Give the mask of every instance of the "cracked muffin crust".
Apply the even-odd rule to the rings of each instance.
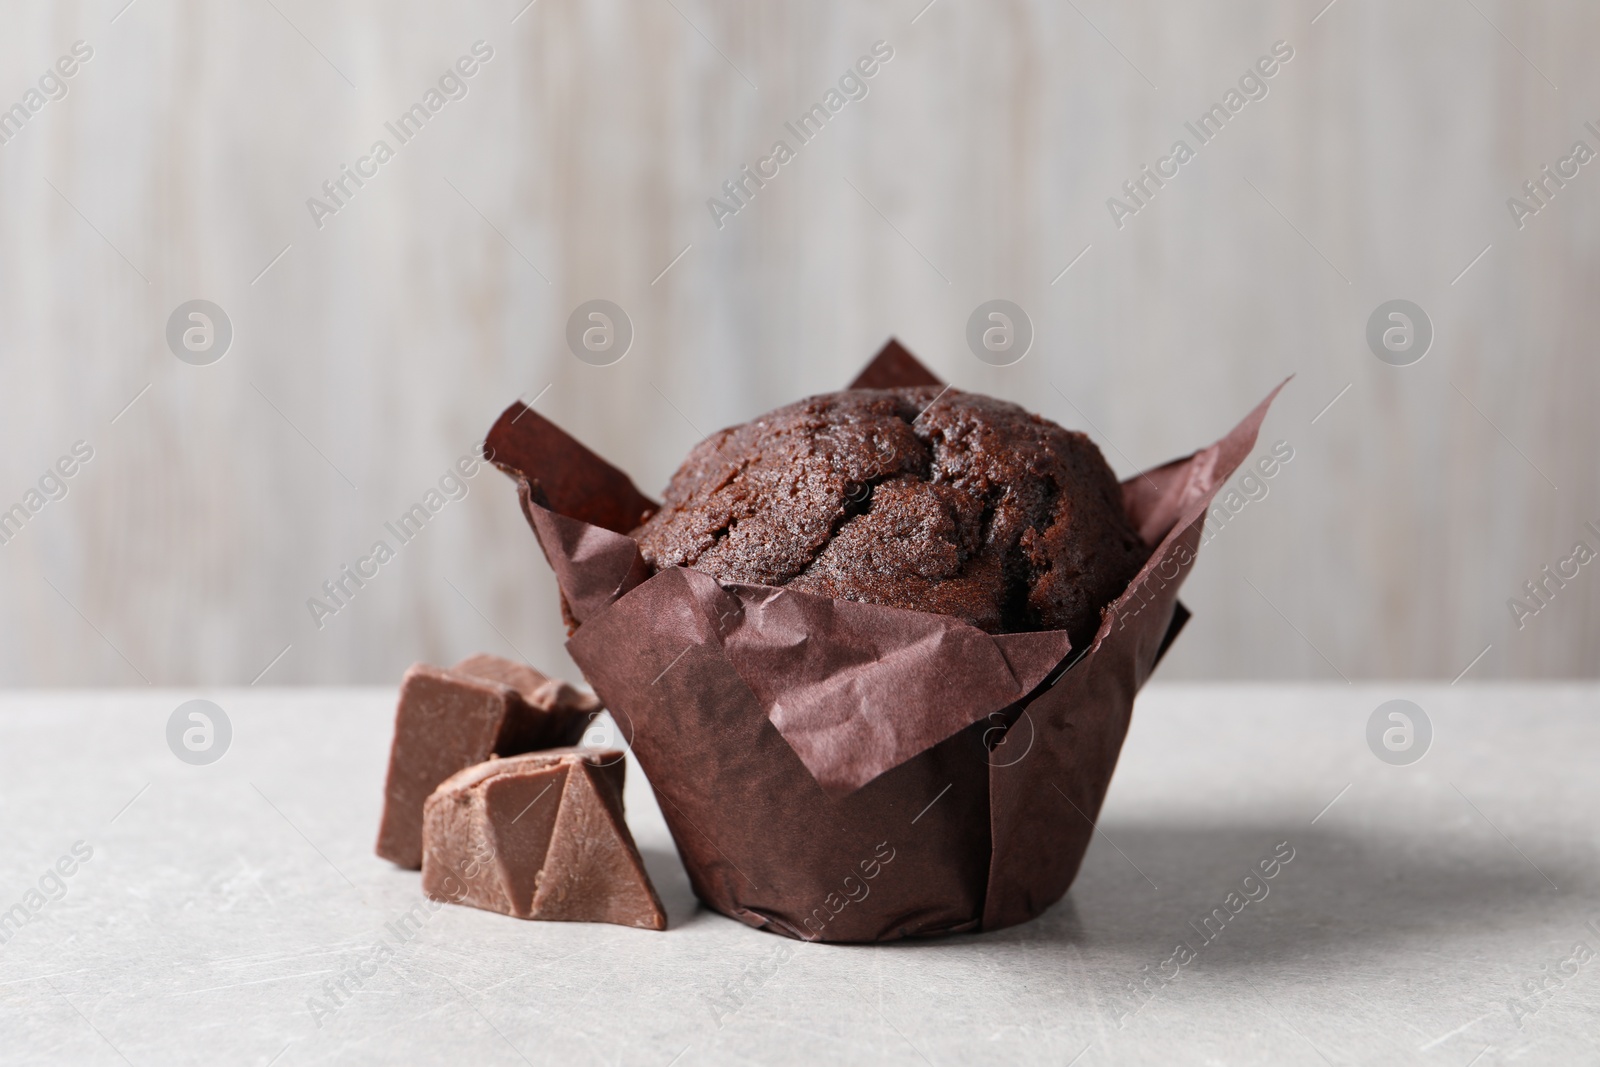
[[[1091,440],[1004,401],[951,389],[852,390],[813,397],[713,435],[698,445],[670,481],[662,507],[633,533],[652,568],[693,567],[724,581],[784,586],[818,595],[956,616],[992,634],[1065,628],[1076,649],[1091,643],[1104,607],[1120,594],[1150,553],[1123,510],[1120,485]]]

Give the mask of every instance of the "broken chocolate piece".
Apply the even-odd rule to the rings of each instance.
[[[579,741],[585,728],[604,708],[596,696],[577,689],[563,680],[549,677],[527,665],[486,653],[479,653],[465,659],[450,668],[450,672],[498,682],[513,688],[534,714],[523,711],[509,716],[500,743],[492,750],[492,754],[505,755],[574,745]]]
[[[622,793],[625,765],[620,751],[565,749],[491,760],[452,775],[426,800],[422,878],[424,892],[430,897],[528,919],[600,922],[658,930],[666,928],[665,912],[646,872],[624,818]]]
[[[444,779],[495,754],[508,755],[575,744],[602,707],[596,698],[524,665],[486,654],[469,657],[448,670],[425,664],[413,665],[402,680],[385,793],[385,804],[376,849],[377,854],[405,868],[416,869],[422,864],[422,805]]]

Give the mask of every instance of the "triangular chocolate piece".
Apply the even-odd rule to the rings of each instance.
[[[562,762],[551,766],[532,768],[526,773],[496,775],[485,783],[483,794],[490,833],[496,852],[496,862],[511,905],[510,913],[521,918],[531,918],[530,905],[537,887],[537,877],[543,861],[525,862],[530,857],[541,858],[547,855],[562,802],[566,781],[570,776],[571,764]]]
[[[601,922],[658,930],[666,928],[666,916],[622,815],[620,794],[586,764],[575,764],[567,777],[561,805],[531,907],[534,919]]]
[[[892,337],[847,388],[852,389],[879,389],[924,386],[939,386],[945,384]]]
[[[568,768],[562,759],[516,757],[508,760],[489,760],[449,777],[427,800],[423,821],[422,888],[428,897],[524,917],[533,887],[531,874],[525,892],[518,893],[517,879],[507,873],[519,865],[506,859],[507,855],[531,855],[541,859],[547,850]],[[509,805],[523,817],[499,820],[510,825],[509,833],[490,816],[490,784],[508,786],[527,797],[506,795],[512,790],[497,790],[496,800]]]
[[[622,752],[568,749],[490,760],[452,775],[427,800],[423,832],[422,888],[430,898],[482,908],[521,918],[606,922],[651,929],[665,929],[666,915],[644,869],[624,817],[622,800],[625,771]]]

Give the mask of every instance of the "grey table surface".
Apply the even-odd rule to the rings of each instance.
[[[403,943],[389,931],[420,902],[418,879],[371,854],[390,732],[393,690],[17,692],[0,696],[0,909],[21,903],[31,919],[0,945],[0,1062],[108,1064],[533,1063],[681,1065],[720,1063],[963,1064],[1563,1064],[1600,1062],[1600,800],[1600,686],[1379,686],[1150,686],[1141,697],[1094,843],[1068,896],[1034,923],[993,933],[881,946],[804,945],[759,932],[697,906],[646,782],[630,767],[629,820],[672,919],[664,934],[602,925],[524,922],[463,907],[441,906]],[[234,727],[227,755],[207,767],[182,764],[166,746],[166,720],[179,702],[200,695],[218,702]],[[1397,696],[1423,707],[1434,729],[1428,754],[1406,767],[1379,761],[1365,739],[1372,710]],[[1286,844],[1294,858],[1208,942],[1194,926],[1240,888],[1247,869]],[[327,983],[364,970],[359,990],[332,999]],[[1181,940],[1193,958],[1168,964]]]

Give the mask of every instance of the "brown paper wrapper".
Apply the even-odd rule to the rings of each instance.
[[[761,928],[809,940],[867,942],[1009,926],[1034,918],[1066,893],[1086,850],[1128,726],[1135,695],[1189,616],[1175,596],[1196,556],[1203,517],[1211,499],[1251,450],[1276,389],[1228,435],[1210,447],[1123,482],[1124,504],[1153,555],[1105,615],[1092,645],[1076,653],[1062,630],[992,636],[954,618],[713,579],[694,569],[674,568],[652,575],[628,533],[657,507],[619,471],[519,402],[506,409],[486,439],[494,462],[518,482],[521,505],[556,575],[572,632],[567,648],[617,722],[650,781],[698,897],[716,910]],[[875,388],[942,383],[892,340],[851,387]]]

